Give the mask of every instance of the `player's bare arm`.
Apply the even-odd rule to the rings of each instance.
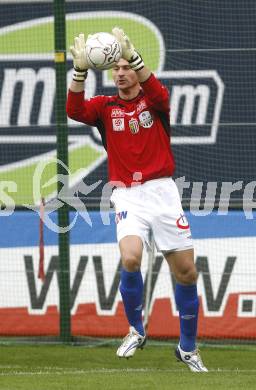
[[[137,74],[139,82],[142,83],[146,81],[150,76],[151,74],[151,72],[145,65],[141,70],[137,71]]]

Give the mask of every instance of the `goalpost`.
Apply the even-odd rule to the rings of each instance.
[[[55,110],[56,114],[57,138],[57,161],[62,161],[57,166],[57,175],[65,178],[65,182],[58,180],[58,186],[57,191],[59,195],[63,190],[66,191],[69,185],[69,176],[66,169],[69,165],[68,158],[68,133],[67,120],[65,108],[67,86],[66,79],[66,45],[65,0],[54,0],[54,27],[55,49],[56,94],[56,106]],[[58,245],[59,251],[59,288],[60,332],[60,337],[63,342],[71,341],[70,291],[70,265],[69,248],[70,244],[69,239],[69,230],[58,234],[59,241]],[[69,207],[65,202],[58,210],[58,222],[60,227],[64,227],[69,225]],[[67,197],[69,193],[65,193],[64,196]]]

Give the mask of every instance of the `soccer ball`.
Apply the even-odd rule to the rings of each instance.
[[[118,62],[121,57],[122,53],[121,45],[113,35],[109,33],[104,32],[100,32],[92,35],[87,39],[86,44],[86,48],[85,48],[87,60],[92,67],[96,69],[103,70],[109,69],[113,67],[114,63]]]

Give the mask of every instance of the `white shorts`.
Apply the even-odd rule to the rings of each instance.
[[[184,215],[178,190],[176,185],[172,178],[162,178],[151,180],[137,186],[125,188],[115,188],[111,197],[111,201],[114,205],[116,214],[117,234],[117,238],[118,242],[127,235],[138,235],[142,240],[144,245],[150,246],[150,232],[152,232],[155,244],[158,251],[175,251],[192,248],[193,246],[190,229],[187,219]]]

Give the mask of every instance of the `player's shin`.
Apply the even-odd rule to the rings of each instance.
[[[134,272],[129,272],[123,269],[122,268],[121,275],[121,279],[120,290],[122,297],[126,315],[130,325],[133,326],[140,335],[144,336],[144,329],[142,319],[142,310],[143,288],[143,281],[142,276],[140,271]]]
[[[182,285],[177,283],[175,291],[175,298],[177,306],[179,311],[180,325],[180,345],[182,350],[189,352],[195,350],[196,348],[197,323],[198,317],[199,303],[196,285]]]

